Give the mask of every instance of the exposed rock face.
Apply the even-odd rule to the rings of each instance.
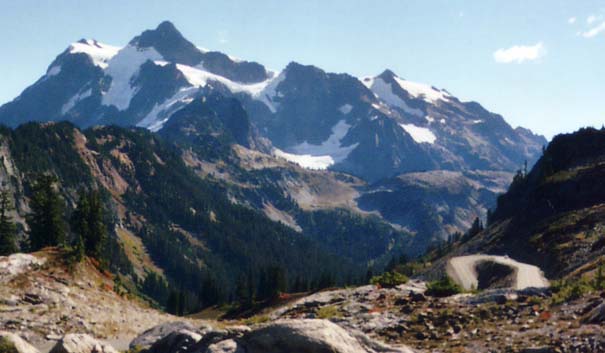
[[[605,320],[605,301],[590,311],[584,318],[583,321],[585,323],[598,324],[602,324]]]
[[[2,341],[12,346],[17,353],[39,353],[39,351],[24,340],[19,336],[13,333],[6,332],[4,331],[0,331],[0,343],[4,343]]]
[[[145,350],[146,353],[157,353],[170,352],[177,353],[188,352],[193,345],[201,340],[203,336],[198,333],[186,329],[182,329],[170,333],[153,344],[149,349]]]
[[[413,352],[406,347],[395,348],[382,344],[355,330],[347,329],[327,320],[313,319],[282,319],[252,330],[246,327],[236,327],[224,330],[214,330],[201,334],[186,330],[178,330],[170,333],[150,346],[145,353],[179,353],[183,352],[206,353],[237,353],[241,352],[254,353],[286,353],[290,352],[305,353],[340,353]],[[157,332],[165,332],[169,325],[158,328]]]
[[[362,334],[354,334],[327,320],[309,319],[302,320],[281,320],[254,331],[242,339],[247,352],[254,353],[281,353],[290,352],[313,353],[355,353],[378,352],[411,352],[408,348],[398,349],[376,344]]]
[[[109,345],[100,342],[86,334],[67,334],[51,349],[50,353],[119,353],[114,348]]]
[[[146,349],[150,347],[155,343],[171,334],[171,333],[183,331],[184,332],[192,332],[196,330],[190,323],[186,322],[178,321],[173,322],[168,322],[153,327],[147,330],[132,340],[129,346],[132,349],[138,348],[139,349]]]
[[[13,278],[18,275],[26,272],[30,270],[34,267],[42,265],[47,260],[29,254],[17,253],[18,254],[13,254],[7,257],[0,257],[0,282],[7,282]]]

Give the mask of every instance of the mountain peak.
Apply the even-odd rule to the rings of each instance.
[[[383,78],[391,78],[398,77],[393,71],[389,69],[385,69],[378,77]]]
[[[167,20],[162,22],[157,26],[156,31],[167,33],[174,32],[180,34],[180,33],[172,22],[171,22]]]
[[[152,30],[146,30],[138,36],[133,39],[129,44],[140,48],[147,48],[152,47],[168,61],[194,66],[200,63],[203,55],[199,49],[198,49],[182,35],[172,23],[168,21],[164,21],[158,25],[156,29]]]

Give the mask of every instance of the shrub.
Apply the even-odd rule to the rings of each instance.
[[[410,279],[406,276],[397,272],[386,272],[381,275],[372,277],[370,282],[375,285],[385,288],[392,288],[405,283]]]
[[[8,339],[4,337],[0,337],[0,353],[18,353],[18,351],[12,342]]]
[[[591,283],[583,279],[579,279],[572,282],[563,280],[561,281],[554,282],[551,287],[553,294],[552,300],[553,304],[560,304],[566,302],[572,301],[580,298],[593,291],[594,290],[591,285]]]
[[[431,282],[427,285],[427,289],[426,294],[430,296],[439,297],[445,297],[457,294],[462,292],[462,288],[452,281],[449,277],[446,276],[439,280]]]

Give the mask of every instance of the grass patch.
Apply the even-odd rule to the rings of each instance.
[[[268,315],[256,315],[249,318],[244,319],[243,322],[246,326],[256,325],[259,324],[264,323],[269,321],[270,319]]]
[[[338,307],[332,305],[330,306],[325,306],[318,309],[316,314],[318,318],[322,319],[326,319],[342,317],[342,314],[338,308]]]
[[[5,337],[0,337],[0,353],[19,353],[14,344]]]

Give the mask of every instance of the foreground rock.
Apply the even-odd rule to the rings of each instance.
[[[601,324],[605,322],[605,302],[603,302],[588,312],[588,314],[584,317],[583,321],[584,323],[593,324]]]
[[[176,321],[175,317],[158,311],[139,301],[130,300],[128,296],[121,296],[115,291],[113,278],[103,273],[91,262],[87,260],[73,266],[67,266],[64,260],[66,254],[60,249],[49,248],[33,254],[16,254],[6,257],[0,256],[0,330],[15,333],[43,351],[52,346],[67,333],[85,333],[96,338],[116,342],[115,348],[121,350],[129,348],[120,342],[129,342],[139,334],[149,328],[165,322]],[[190,322],[197,327],[202,322],[195,320],[177,319]]]
[[[178,353],[182,352],[203,353],[285,353],[289,352],[306,353],[375,353],[380,352],[409,353],[413,351],[406,347],[395,348],[380,343],[357,331],[346,329],[327,320],[313,319],[293,319],[289,320],[280,320],[251,330],[246,327],[238,327],[222,330],[213,330],[202,334],[183,329],[172,332],[156,342],[144,352],[149,353]]]
[[[177,321],[175,322],[169,322],[162,324],[158,325],[147,330],[138,336],[130,343],[129,348],[138,350],[150,348],[153,344],[168,336],[170,334],[175,332],[184,331],[192,332],[196,331],[192,324],[187,322]]]
[[[327,320],[311,319],[301,320],[281,320],[254,331],[243,337],[242,342],[246,352],[255,353],[307,352],[312,353],[316,352],[351,353],[382,352],[413,352],[407,348],[393,348],[379,343],[358,332],[351,332]]]
[[[0,331],[0,345],[5,344],[12,346],[17,353],[39,353],[38,350],[22,339],[22,338],[15,334],[3,331]]]
[[[119,353],[112,347],[98,341],[92,337],[86,334],[68,334],[63,337],[52,349],[49,353]]]

